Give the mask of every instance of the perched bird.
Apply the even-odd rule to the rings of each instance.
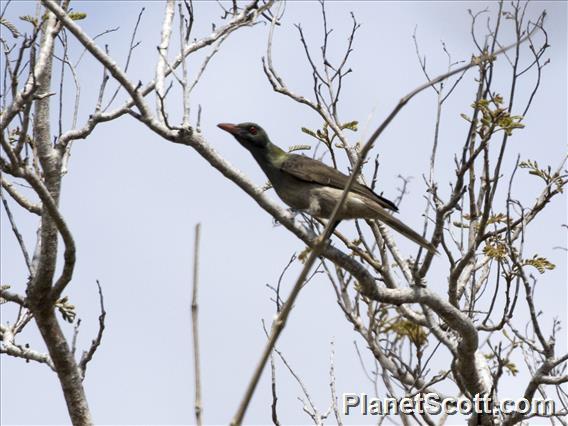
[[[329,219],[350,177],[319,161],[300,155],[286,152],[272,143],[264,130],[258,124],[247,122],[239,124],[220,123],[218,127],[233,135],[241,145],[249,151],[266,174],[278,196],[292,208],[304,211],[315,217]],[[375,219],[380,221],[429,251],[436,252],[436,248],[419,234],[392,215],[388,211],[398,212],[397,206],[389,200],[375,193],[368,187],[354,182],[334,225],[345,219]]]

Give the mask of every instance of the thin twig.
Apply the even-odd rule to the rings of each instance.
[[[330,387],[332,399],[331,403],[335,418],[338,426],[342,426],[343,424],[341,416],[338,405],[338,401],[336,389],[335,363],[335,344],[333,340],[331,342],[330,365]]]
[[[277,409],[277,402],[278,400],[276,386],[276,373],[274,356],[272,353],[270,357],[271,369],[271,392],[272,396],[271,413],[272,421],[275,426],[281,426],[278,418]]]
[[[22,236],[19,231],[7,202],[3,195],[2,191],[0,189],[0,197],[4,206],[6,213],[14,234],[17,240],[23,255],[25,263],[27,267],[29,273],[32,274],[32,269],[30,259]]]
[[[138,15],[136,23],[133,30],[130,42],[128,53],[126,60],[124,71],[126,73],[128,70],[133,51],[141,42],[135,42],[135,40],[139,25],[141,21],[142,16],[145,10],[145,7],[142,7]],[[107,110],[113,102],[120,90],[122,86],[119,85],[104,108],[103,111]],[[85,46],[85,50],[88,50],[87,46]],[[95,37],[93,41],[97,38]]]
[[[194,371],[195,395],[194,408],[197,426],[202,426],[202,415],[203,413],[201,387],[200,361],[199,336],[198,332],[199,328],[198,319],[198,295],[199,273],[199,249],[201,228],[201,224],[199,222],[195,227],[194,253],[193,266],[193,274],[192,297],[191,307],[192,325],[193,344],[194,354]]]
[[[158,49],[159,57],[157,62],[155,75],[156,87],[156,115],[161,122],[165,122],[165,116],[163,112],[163,99],[165,96],[165,79],[166,66],[167,64],[173,74],[173,68],[172,70],[167,59],[167,54],[169,46],[173,20],[175,12],[175,0],[167,0],[161,33],[161,42],[157,49]]]
[[[82,356],[79,364],[79,368],[81,372],[82,378],[86,377],[85,376],[87,365],[92,359],[95,353],[99,346],[100,346],[105,328],[105,324],[106,312],[104,306],[104,299],[102,289],[99,280],[96,280],[98,290],[100,307],[99,324],[97,335],[94,340],[92,340],[89,350],[84,352]]]

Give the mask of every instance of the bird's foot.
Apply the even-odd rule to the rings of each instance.
[[[415,278],[414,283],[413,281],[412,286],[422,288],[426,288],[426,281],[422,278],[423,279]]]

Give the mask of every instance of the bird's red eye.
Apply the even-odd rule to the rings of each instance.
[[[257,128],[253,126],[252,126],[248,128],[249,132],[250,133],[253,135],[256,135],[257,133]]]

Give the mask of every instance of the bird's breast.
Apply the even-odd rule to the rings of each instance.
[[[268,168],[265,170],[277,194],[286,204],[295,209],[304,211],[312,216],[326,219],[330,217],[337,203],[341,198],[343,190],[341,189],[310,182],[303,181],[284,173],[279,172],[277,169]],[[356,193],[350,192],[344,205],[337,219],[368,218],[376,217],[376,213],[369,204],[373,204],[372,201]]]
[[[327,187],[319,185],[314,185],[300,189],[294,194],[279,194],[283,200],[292,207],[306,211],[310,215],[321,218],[330,218],[337,203],[341,198],[343,190],[337,188]],[[338,219],[349,219],[357,217],[372,217],[376,214],[370,210],[363,198],[358,195],[350,192],[346,201],[338,216]]]

